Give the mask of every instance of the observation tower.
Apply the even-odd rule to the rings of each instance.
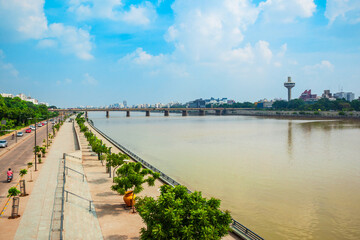
[[[292,100],[291,99],[291,89],[295,86],[295,82],[293,82],[291,81],[291,77],[288,77],[288,81],[284,83],[284,88],[285,86],[288,90],[288,101]]]

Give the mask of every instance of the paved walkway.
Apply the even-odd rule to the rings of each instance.
[[[33,189],[25,211],[22,217],[14,239],[50,239],[52,219],[56,189],[58,185],[58,181],[59,165],[62,163],[63,153],[81,154],[80,151],[75,152],[74,132],[73,131],[72,123],[66,122],[61,128],[57,136],[49,153]],[[65,204],[65,214],[64,219],[65,233],[65,237],[69,239],[102,239],[100,228],[96,226],[97,219],[93,212],[89,213],[88,208],[84,208],[80,202],[78,205],[78,200],[69,198],[69,202]],[[88,189],[86,182],[79,181],[71,175],[67,177],[68,182],[65,188],[69,187],[73,191],[78,191],[81,187],[83,191],[78,194],[85,194]],[[68,161],[69,166],[76,167],[79,163],[72,163],[72,161]],[[87,221],[83,221],[86,217]]]

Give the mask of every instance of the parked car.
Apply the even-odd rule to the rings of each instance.
[[[25,134],[24,133],[20,131],[18,132],[17,133],[17,137],[21,137]]]
[[[46,125],[43,123],[42,123],[41,122],[42,126]]]
[[[38,127],[42,127],[43,126],[40,122],[38,125]]]
[[[0,140],[0,147],[4,148],[8,146],[8,142],[5,140]]]
[[[35,126],[33,125],[31,125],[30,128],[31,130],[35,130]]]
[[[31,131],[31,128],[29,128],[24,131],[27,133],[31,133],[32,129]]]
[[[45,121],[44,123],[46,126],[47,122],[47,121]]]

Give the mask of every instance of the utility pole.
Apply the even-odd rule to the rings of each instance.
[[[47,120],[46,124],[47,132],[47,145],[46,148],[47,146],[47,150],[49,145],[48,142],[48,126],[49,122],[48,113],[47,111]]]

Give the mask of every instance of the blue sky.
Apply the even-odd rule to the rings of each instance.
[[[176,101],[185,102],[198,98],[226,97],[241,101],[256,101],[260,99],[286,98],[287,93],[282,83],[290,76],[297,83],[292,95],[297,97],[307,88],[320,95],[326,89],[336,92],[341,90],[354,92],[357,98],[360,94],[360,1],[356,0],[221,0],[155,0],[151,1],[109,0],[11,0],[0,0],[0,92],[17,94],[23,93],[61,107],[69,107],[83,105],[106,105],[127,100],[129,104],[151,103]]]

